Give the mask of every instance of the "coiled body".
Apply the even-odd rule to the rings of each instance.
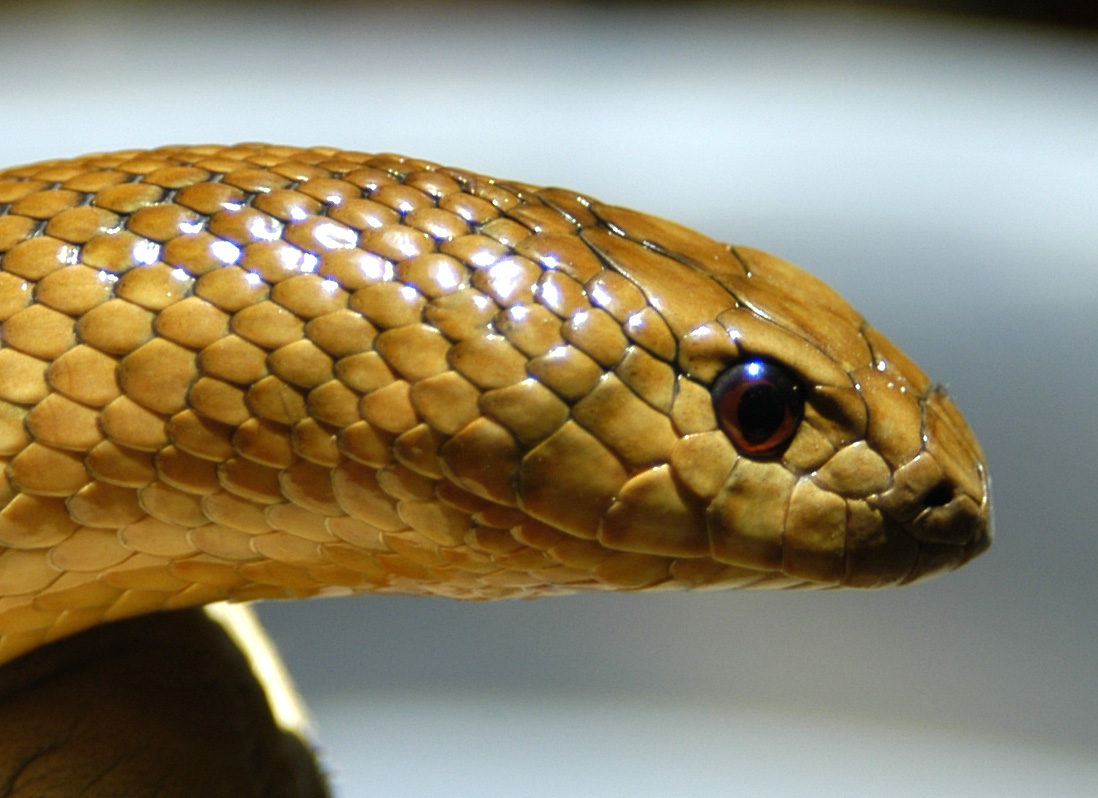
[[[958,566],[987,547],[990,533],[988,481],[980,448],[948,397],[829,289],[785,262],[570,192],[503,182],[413,159],[314,149],[246,145],[163,148],[44,163],[0,173],[0,452],[0,661],[103,621],[215,601],[381,592],[490,599],[612,589],[873,586],[904,583]],[[784,368],[804,393],[804,414],[778,449],[758,458],[735,448],[711,392],[721,373],[750,356]]]

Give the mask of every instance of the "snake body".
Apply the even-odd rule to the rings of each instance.
[[[572,192],[492,179],[406,157],[249,144],[133,150],[0,171],[0,662],[106,621],[214,602],[369,593],[424,594],[483,600],[606,590],[881,586],[906,583],[958,567],[986,548],[990,539],[988,476],[980,446],[946,393],[822,283],[781,260]],[[776,446],[745,444],[721,417],[730,399],[713,396],[724,374],[747,361],[786,373],[803,408],[777,420]]]

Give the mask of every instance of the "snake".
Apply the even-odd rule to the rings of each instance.
[[[980,444],[948,394],[824,283],[779,258],[571,191],[497,179],[415,158],[327,148],[243,144],[162,147],[48,161],[0,171],[0,662],[16,666],[28,655],[147,614],[229,602],[365,594],[431,595],[466,600],[517,599],[595,591],[872,588],[913,583],[958,568],[986,549],[991,541],[990,477]]]

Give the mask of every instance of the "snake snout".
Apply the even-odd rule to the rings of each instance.
[[[920,553],[915,567],[905,581],[912,582],[936,575],[963,565],[989,548],[992,537],[990,502],[990,488],[986,466],[979,461],[975,466],[980,478],[978,494],[973,495],[961,484],[945,475],[921,496],[922,509],[915,517],[903,524],[906,531],[918,542]]]
[[[988,548],[992,538],[990,479],[985,457],[971,430],[944,389],[935,386],[923,404],[924,451],[895,473],[891,507],[881,507],[899,522],[920,547],[919,561],[908,580],[913,581],[963,565]]]
[[[893,471],[890,488],[868,499],[869,503],[901,530],[918,549],[915,565],[904,581],[915,581],[959,567],[987,549],[991,542],[990,482],[985,458],[971,430],[944,389],[936,385],[920,400],[921,448],[915,456]]]
[[[920,541],[967,546],[979,543],[986,549],[990,539],[990,485],[985,457],[974,435],[943,387],[936,386],[927,399],[924,408],[925,456],[932,460],[938,472],[937,478],[924,483],[916,504],[921,506],[912,523],[911,533]]]
[[[966,545],[983,532],[984,521],[981,508],[984,503],[967,494],[948,476],[944,476],[930,487],[915,504],[923,507],[907,526],[913,537],[922,542]]]

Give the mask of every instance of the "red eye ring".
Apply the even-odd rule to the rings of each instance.
[[[804,393],[801,386],[784,366],[765,359],[756,358],[730,366],[713,383],[712,392],[714,408],[719,425],[738,451],[747,457],[763,459],[776,457],[785,450],[797,432],[804,413]]]

